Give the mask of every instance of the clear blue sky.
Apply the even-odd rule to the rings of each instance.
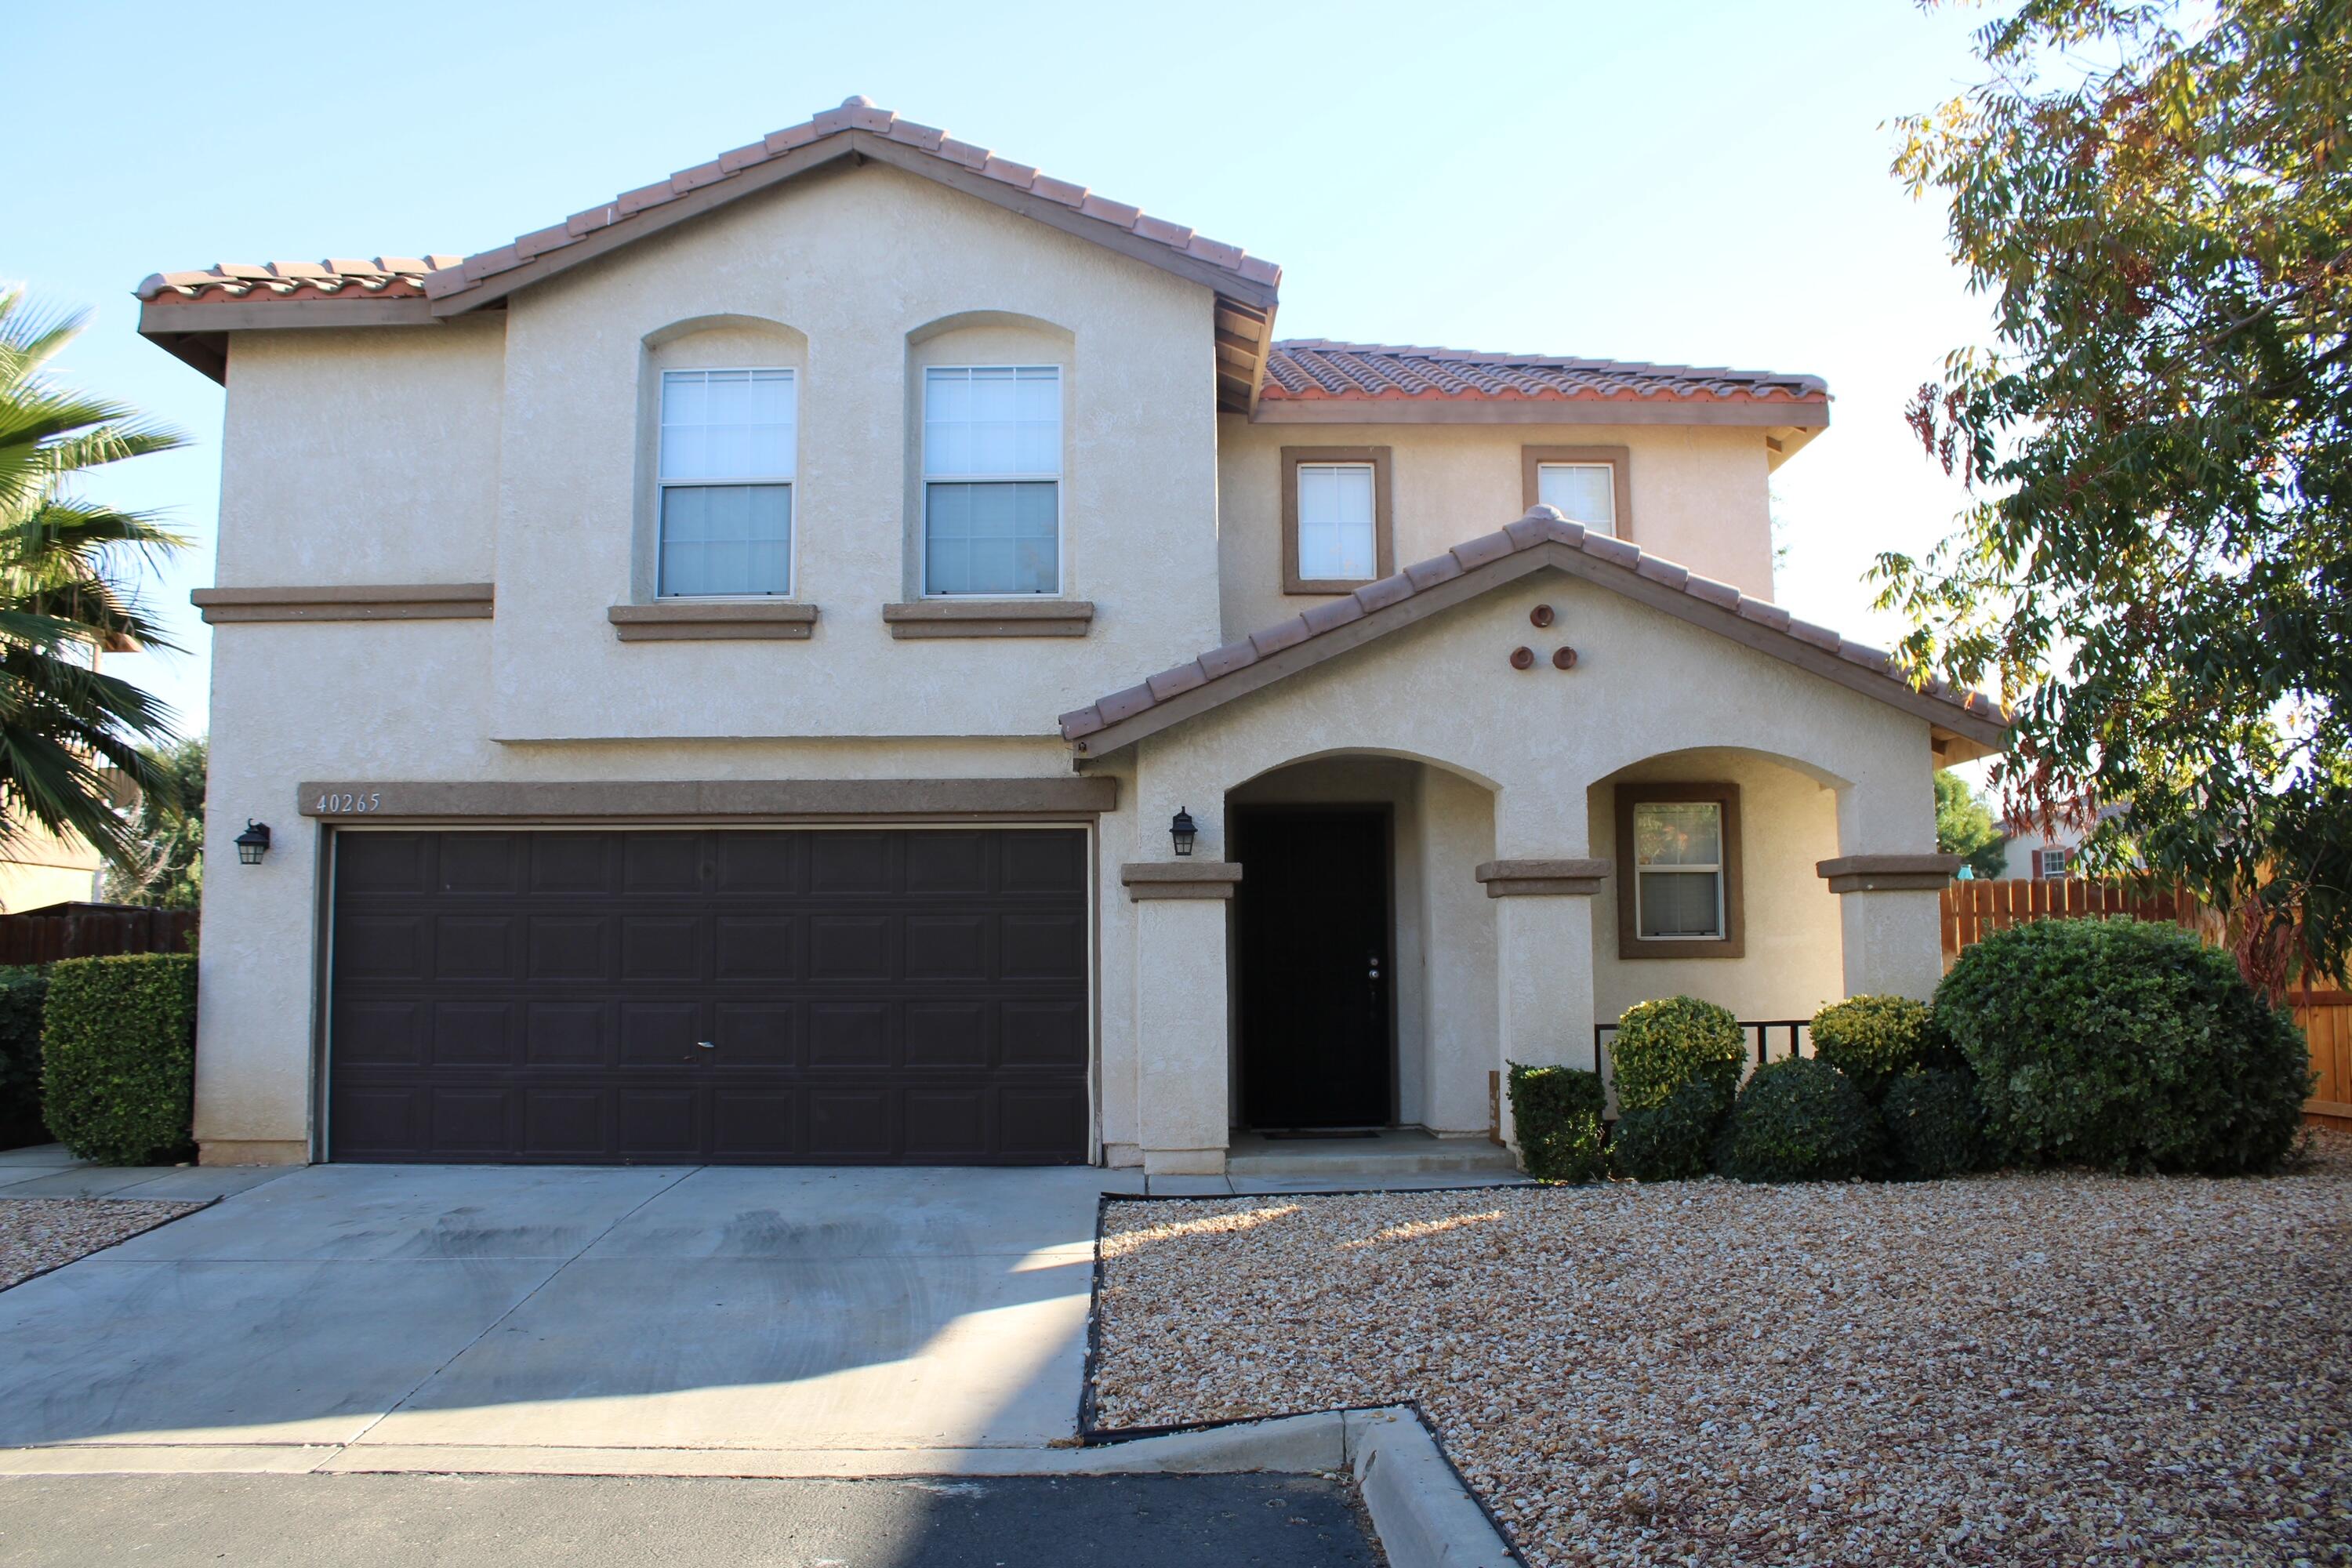
[[[1945,258],[1940,207],[1913,203],[1889,175],[1893,117],[1938,102],[1973,77],[1965,42],[1982,12],[1921,13],[1901,0],[1811,0],[1807,5],[1260,5],[1234,9],[1030,5],[496,5],[217,14],[155,5],[32,5],[10,23],[16,196],[0,224],[0,279],[25,280],[43,303],[92,306],[92,329],[64,363],[76,382],[140,405],[192,434],[194,448],[110,473],[98,492],[121,504],[167,509],[200,547],[150,586],[191,651],[109,661],[173,701],[191,732],[205,728],[207,640],[185,594],[212,581],[222,391],[136,335],[132,289],[146,273],[239,260],[479,251],[856,94],[1283,264],[1282,333],[1820,373],[1837,396],[1832,429],[1781,469],[1775,486],[1790,555],[1779,596],[1800,615],[1885,643],[1901,628],[1871,612],[1862,574],[1877,549],[1923,547],[1946,531],[1958,500],[1901,425],[1904,398],[1986,320]]]

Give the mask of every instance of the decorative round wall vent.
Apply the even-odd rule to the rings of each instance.
[[[1554,608],[1548,605],[1538,605],[1532,609],[1529,616],[1530,623],[1538,628],[1547,628],[1553,625],[1556,618]]]
[[[1574,668],[1578,661],[1578,654],[1572,647],[1563,646],[1557,649],[1552,657],[1552,662],[1555,668],[1564,671]]]
[[[1514,669],[1526,670],[1531,668],[1536,660],[1532,648],[1523,646],[1514,649],[1509,656],[1509,663]]]

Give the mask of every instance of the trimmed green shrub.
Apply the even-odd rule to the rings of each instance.
[[[1643,1110],[1661,1107],[1684,1084],[1701,1079],[1716,1085],[1727,1100],[1737,1088],[1746,1052],[1745,1038],[1734,1014],[1722,1007],[1686,995],[1638,1004],[1623,1013],[1610,1048],[1616,1092],[1622,1110]]]
[[[1606,1098],[1599,1073],[1558,1066],[1532,1067],[1513,1062],[1509,1069],[1509,1092],[1513,1121],[1526,1171],[1539,1182],[1588,1182],[1603,1173],[1602,1120]]]
[[[2242,982],[2231,957],[2168,925],[2075,918],[2029,922],[1997,932],[1965,951],[1938,990],[1936,1011],[1979,1079],[1976,1091],[1996,1153],[2020,1164],[2080,1163],[2121,1170],[2234,1173],[2275,1169],[2294,1147],[2312,1079],[2302,1032]]]
[[[1982,1170],[1990,1162],[1990,1151],[1982,1131],[1983,1113],[1977,1101],[1971,1077],[1941,1068],[1903,1074],[1887,1086],[1879,1110],[1886,1131],[1888,1173],[1902,1180],[1927,1180]]]
[[[1815,1057],[1843,1072],[1865,1098],[1876,1104],[1896,1077],[1928,1066],[1935,1033],[1932,1010],[1927,1004],[1903,996],[1865,994],[1822,1007],[1812,1019],[1811,1035]]]
[[[43,1004],[47,986],[47,972],[39,966],[0,966],[0,1150],[47,1142],[48,1138],[41,1110],[41,1026]]]
[[[1710,1079],[1695,1079],[1679,1087],[1661,1106],[1622,1112],[1610,1145],[1613,1164],[1620,1173],[1645,1182],[1690,1179],[1706,1175],[1712,1149],[1732,1098]]]
[[[78,1156],[109,1164],[140,1164],[180,1157],[190,1144],[197,961],[187,955],[142,954],[59,961],[51,967],[43,1032],[43,1089],[47,1126]]]
[[[1878,1116],[1852,1081],[1835,1068],[1813,1058],[1788,1058],[1759,1067],[1738,1094],[1717,1148],[1717,1162],[1724,1173],[1744,1182],[1767,1183],[1846,1179],[1878,1173],[1885,1136]]]

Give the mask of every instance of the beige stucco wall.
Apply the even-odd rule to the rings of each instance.
[[[459,326],[237,333],[231,337],[222,458],[222,486],[216,582],[229,587],[486,582],[494,580],[503,322],[494,317]]]
[[[497,526],[500,599],[492,647],[491,732],[502,738],[1052,734],[1056,714],[1216,641],[1215,444],[1210,290],[929,183],[877,166],[756,196],[514,297],[508,332]],[[711,319],[770,322],[805,343],[795,497],[796,596],[819,606],[814,637],[805,642],[617,643],[605,610],[644,593],[642,407],[646,342]],[[1091,635],[1064,639],[892,640],[881,607],[906,597],[911,578],[910,378],[948,351],[1066,364],[1063,596],[1096,605]],[[970,322],[963,343],[934,340],[939,328]]]
[[[96,848],[76,835],[63,837],[29,824],[20,824],[0,847],[0,913],[22,912],[62,902],[95,900],[99,896],[99,876],[104,861]]]
[[[1239,637],[1298,613],[1318,600],[1282,593],[1280,452],[1283,447],[1386,446],[1391,451],[1395,562],[1398,567],[1436,555],[1464,540],[1496,530],[1524,511],[1523,446],[1622,446],[1630,450],[1631,516],[1622,533],[1648,552],[1766,599],[1772,596],[1767,432],[1756,427],[1453,425],[1266,425],[1227,415],[1219,420],[1222,515],[1219,564],[1225,637]]]

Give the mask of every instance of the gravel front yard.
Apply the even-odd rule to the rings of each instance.
[[[1533,1563],[2352,1563],[2352,1141],[2328,1140],[2301,1173],[2263,1181],[2012,1175],[1923,1184],[1748,1188],[1727,1183],[1112,1204],[1106,1212],[1097,1399],[1103,1426],[1198,1421],[1413,1398]]]
[[[78,1198],[0,1199],[0,1290],[207,1206],[202,1203]]]

